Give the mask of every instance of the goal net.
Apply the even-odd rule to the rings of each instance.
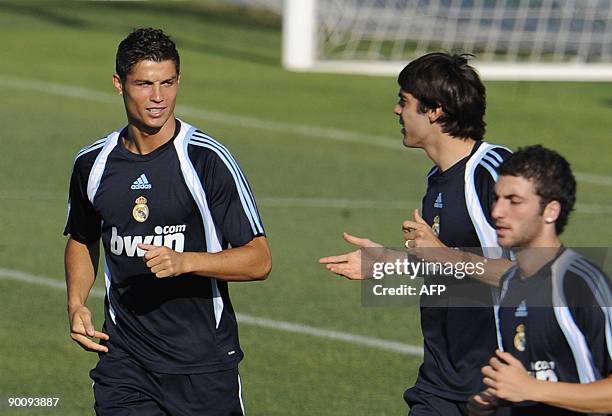
[[[396,75],[408,61],[428,52],[437,51],[472,53],[477,57],[474,62],[484,79],[529,80],[579,80],[612,81],[612,0],[285,0],[283,14],[283,61],[286,68],[296,70]]]

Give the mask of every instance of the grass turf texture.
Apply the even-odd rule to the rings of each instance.
[[[336,198],[406,202],[405,209],[368,209],[259,206],[274,254],[274,271],[265,283],[231,284],[234,304],[238,312],[415,344],[422,342],[415,308],[362,308],[359,284],[330,276],[316,262],[319,256],[347,251],[340,234],[344,229],[394,246],[402,241],[400,225],[420,203],[429,162],[420,151],[402,150],[398,122],[391,112],[398,91],[395,79],[337,75],[287,73],[280,68],[280,24],[275,18],[209,2],[188,3],[1,2],[0,7],[4,59],[0,60],[0,120],[3,130],[0,163],[0,267],[61,279],[66,190],[73,157],[78,149],[124,123],[125,117],[119,96],[114,104],[71,98],[51,93],[27,90],[29,79],[51,82],[112,94],[111,82],[116,44],[135,26],[160,26],[174,36],[182,56],[182,82],[178,104],[244,117],[352,131],[366,135],[397,138],[397,149],[327,140],[313,135],[244,127],[236,123],[184,117],[229,146],[248,176],[257,197]],[[247,409],[250,415],[346,415],[375,413],[385,415],[405,413],[401,392],[414,381],[420,359],[350,344],[241,325],[241,339],[247,355],[241,366]],[[93,402],[87,371],[96,363],[96,356],[83,351],[69,340],[63,291],[0,279],[0,398],[12,395],[59,395],[63,400],[62,415],[86,415]],[[488,83],[488,140],[511,147],[539,143],[560,150],[571,162],[576,171],[600,175],[609,174],[609,117],[612,101],[606,84],[516,83]],[[563,238],[567,244],[602,246],[610,244],[610,186],[579,183],[580,203],[600,206],[604,214],[575,213]],[[90,305],[99,327],[103,313],[100,299],[92,299]],[[1,84],[5,77],[22,79],[20,87]],[[22,409],[14,414],[45,414]]]

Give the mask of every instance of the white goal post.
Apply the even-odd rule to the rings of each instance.
[[[351,73],[378,75],[397,75],[407,62],[427,52],[444,51],[475,54],[474,63],[484,79],[493,80],[598,81],[612,81],[612,0],[284,0],[283,15],[283,66],[289,70],[304,71]]]

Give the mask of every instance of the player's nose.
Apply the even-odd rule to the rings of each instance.
[[[162,92],[161,86],[153,86],[151,93],[150,100],[158,103],[163,101],[164,100]]]
[[[503,218],[503,210],[504,212],[502,205],[499,200],[498,201],[494,203],[493,208],[491,214],[492,218],[496,220]]]

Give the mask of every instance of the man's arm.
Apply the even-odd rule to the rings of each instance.
[[[68,312],[71,338],[86,350],[91,351],[108,352],[108,348],[95,342],[90,338],[95,338],[105,340],[109,339],[108,335],[95,330],[91,317],[91,313],[85,305],[91,289],[94,284],[99,255],[99,241],[88,245],[79,242],[69,237],[65,251],[65,268],[67,291]]]
[[[497,356],[491,359],[489,365],[481,369],[484,376],[483,383],[488,386],[487,391],[497,398],[514,402],[519,402],[528,400],[583,413],[612,413],[612,374],[605,379],[586,384],[561,382],[553,382],[533,379],[527,372],[520,361],[507,352],[496,351]]]
[[[532,400],[554,406],[563,408],[582,413],[603,413],[607,414],[612,412],[612,374],[608,378],[596,381],[592,383],[584,384],[559,382],[555,383],[537,380],[534,390],[531,394]]]
[[[266,279],[270,272],[272,265],[270,249],[266,237],[260,236],[254,238],[243,246],[229,249],[217,253],[197,252],[190,252],[180,253],[166,247],[139,244],[139,248],[145,250],[144,260],[148,268],[159,278],[172,277],[187,273],[229,281],[249,281]]]

